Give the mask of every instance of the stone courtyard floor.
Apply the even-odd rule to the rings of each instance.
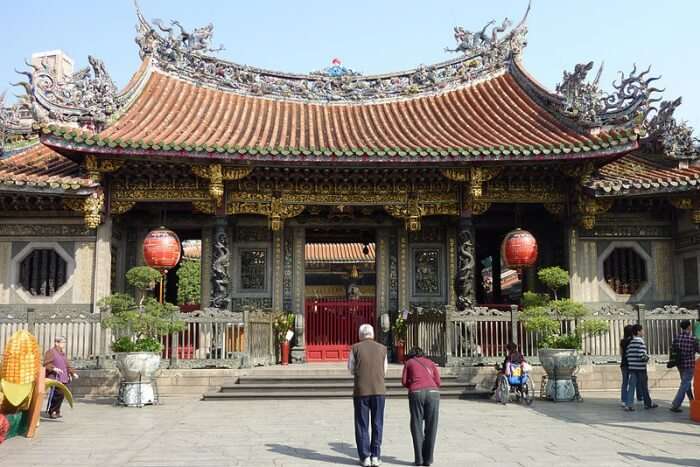
[[[81,401],[72,411],[66,407],[63,421],[43,421],[36,439],[12,439],[0,446],[0,467],[43,466],[192,466],[290,466],[357,465],[352,424],[352,404],[350,400],[248,402],[244,401],[203,402],[191,399],[168,398],[159,406],[139,409],[115,407],[108,401]],[[614,394],[586,394],[584,403],[556,403],[537,401],[530,408],[513,404],[502,406],[490,401],[442,400],[435,466],[521,465],[526,466],[700,465],[700,425],[689,422],[686,405],[684,414],[673,414],[668,409],[669,393],[655,394],[662,407],[625,414],[619,407]],[[388,400],[387,404],[383,450],[384,466],[413,465],[406,400]]]

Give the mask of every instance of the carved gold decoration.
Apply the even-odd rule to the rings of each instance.
[[[216,207],[213,201],[205,200],[200,201],[192,201],[191,203],[194,209],[199,212],[206,214],[214,214],[216,210]]]
[[[594,173],[596,169],[595,163],[589,161],[580,165],[570,166],[565,165],[561,167],[561,171],[564,175],[584,181]]]
[[[669,202],[677,209],[686,210],[692,209],[694,205],[694,199],[685,197],[687,198],[669,198]]]
[[[595,226],[596,216],[608,211],[612,206],[613,200],[595,199],[583,196],[579,196],[578,206],[581,217],[581,224],[584,229],[591,230]]]
[[[546,210],[550,213],[554,215],[559,215],[563,212],[564,208],[564,204],[562,203],[544,203],[543,205]]]
[[[471,215],[480,215],[485,213],[491,206],[491,202],[479,200],[480,201],[470,200]]]
[[[95,155],[87,155],[85,158],[83,163],[86,173],[91,180],[97,183],[101,182],[103,174],[107,173],[111,173],[116,171],[123,166],[124,162],[123,160],[114,160],[97,158]]]
[[[270,229],[274,231],[282,230],[284,220],[298,216],[304,211],[305,205],[292,205],[283,203],[281,198],[274,197],[268,201],[243,202],[237,201],[227,203],[226,213],[229,215],[244,214],[250,214],[263,215],[268,217]]]
[[[69,209],[83,214],[86,227],[90,229],[96,229],[100,224],[102,220],[102,212],[104,204],[104,194],[101,192],[96,192],[84,198],[72,198],[64,200],[64,205]]]
[[[482,196],[483,188],[483,184],[492,179],[499,174],[502,168],[498,167],[470,167],[468,168],[454,168],[441,170],[443,175],[450,180],[458,182],[468,182],[470,186],[469,192],[471,197],[475,198],[479,198]]]
[[[209,180],[209,192],[212,198],[216,202],[216,206],[221,206],[223,201],[224,191],[224,181],[229,181],[238,180],[247,176],[252,172],[252,168],[240,167],[224,167],[219,163],[212,163],[207,166],[199,165],[192,166],[192,172],[197,176]]]
[[[110,204],[110,213],[116,215],[123,214],[129,211],[137,203],[134,201],[128,201],[112,200]]]
[[[692,222],[695,224],[700,224],[700,209],[694,209],[692,212]]]

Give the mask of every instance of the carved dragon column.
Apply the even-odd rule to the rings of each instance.
[[[211,307],[221,309],[228,309],[231,298],[230,255],[229,239],[227,235],[226,222],[224,218],[218,218],[214,229],[212,255],[212,283],[210,305]]]
[[[457,308],[461,311],[471,308],[475,305],[475,237],[474,227],[471,216],[463,214],[459,220],[457,238],[457,275],[456,279],[457,299]]]

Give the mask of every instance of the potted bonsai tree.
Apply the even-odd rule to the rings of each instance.
[[[144,389],[143,384],[149,385],[153,378],[160,364],[162,346],[161,337],[184,329],[184,323],[177,319],[179,308],[169,303],[160,303],[148,293],[155,287],[156,281],[160,279],[160,273],[155,269],[145,266],[131,268],[126,275],[128,283],[136,289],[138,300],[127,294],[117,293],[104,298],[98,304],[104,310],[109,311],[109,316],[102,322],[105,327],[112,330],[116,338],[111,346],[116,355],[116,365],[122,375],[122,381],[138,385],[137,393],[140,401],[148,400],[153,387]]]
[[[289,361],[290,338],[288,336],[289,331],[293,331],[295,322],[295,317],[293,313],[282,313],[275,318],[273,322],[273,328],[275,332],[276,340],[279,346],[280,352],[281,365],[288,365]]]
[[[400,363],[404,362],[405,356],[405,346],[407,335],[407,325],[406,320],[402,313],[399,313],[396,318],[393,324],[392,328],[397,361]]]
[[[538,270],[538,278],[552,293],[553,299],[547,294],[540,294],[529,292],[523,294],[523,310],[521,314],[525,329],[536,333],[538,340],[538,356],[548,376],[546,394],[553,400],[573,400],[577,393],[571,379],[578,365],[578,352],[582,347],[584,337],[600,335],[609,330],[606,321],[589,318],[589,313],[583,305],[566,298],[559,298],[558,290],[569,284],[569,273],[560,267],[549,267]]]

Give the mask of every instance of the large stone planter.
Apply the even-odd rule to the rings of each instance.
[[[144,383],[152,381],[160,365],[161,358],[159,353],[153,352],[123,352],[116,354],[116,365],[122,377],[122,380],[128,382],[138,382],[140,381]]]
[[[538,355],[541,363],[547,374],[547,383],[545,389],[547,395],[551,400],[558,401],[573,401],[576,397],[576,390],[572,381],[572,377],[578,365],[578,357],[577,350],[573,349],[538,349]]]

